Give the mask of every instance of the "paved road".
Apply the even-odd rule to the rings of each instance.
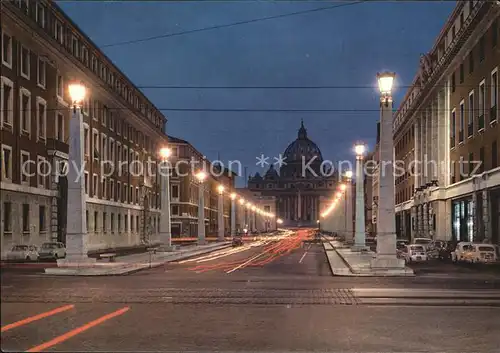
[[[385,299],[382,305],[367,305],[360,294],[377,290],[428,292],[432,290],[443,294],[471,293],[488,297],[500,292],[500,280],[440,279],[426,277],[406,278],[348,278],[332,277],[324,252],[320,245],[287,240],[254,243],[242,248],[217,251],[210,255],[137,273],[129,276],[98,278],[52,277],[34,273],[20,274],[8,272],[2,274],[2,304],[1,317],[3,350],[96,351],[255,350],[317,350],[363,352],[384,351],[467,351],[495,352],[500,344],[500,308],[473,306],[423,306],[412,303],[403,305],[394,298]]]

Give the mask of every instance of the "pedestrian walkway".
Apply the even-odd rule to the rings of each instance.
[[[194,256],[204,254],[225,248],[230,246],[231,242],[222,242],[214,244],[185,246],[169,252],[155,252],[153,251],[144,253],[121,256],[114,262],[110,262],[105,259],[98,260],[90,266],[80,267],[68,267],[46,268],[45,274],[55,275],[76,276],[98,276],[123,275],[149,268],[157,267],[169,262],[181,260]]]
[[[323,242],[323,246],[325,250],[333,275],[339,276],[368,277],[407,276],[414,276],[413,270],[407,267],[403,269],[389,270],[376,270],[372,269],[370,264],[372,259],[375,257],[375,253],[371,251],[352,251],[350,247],[338,241],[334,240],[330,237],[326,238],[326,242]]]

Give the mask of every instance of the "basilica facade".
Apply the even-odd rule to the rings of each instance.
[[[264,175],[258,173],[248,178],[248,189],[254,192],[258,192],[263,196],[273,196],[276,203],[277,216],[284,221],[284,226],[294,227],[307,226],[316,226],[322,211],[328,202],[332,200],[338,181],[338,173],[332,169],[331,163],[325,163],[320,149],[307,135],[307,131],[302,122],[298,132],[297,139],[288,145],[282,156],[282,163],[280,167],[274,167],[272,163]]]

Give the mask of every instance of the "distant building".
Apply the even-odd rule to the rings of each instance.
[[[336,189],[338,180],[337,173],[331,168],[331,164],[323,163],[323,158],[319,148],[309,137],[302,121],[297,138],[286,148],[282,157],[284,163],[277,170],[272,164],[263,177],[258,173],[248,178],[248,189],[254,192],[259,192],[262,197],[271,196],[275,198],[277,216],[284,221],[284,226],[316,226],[321,212],[320,206],[322,198],[332,198]]]
[[[445,240],[490,242],[500,244],[500,127],[499,122],[500,6],[495,1],[459,1],[443,28],[430,52],[421,57],[419,71],[394,117],[394,142],[396,159],[404,162],[405,172],[395,178],[396,222],[398,236],[407,238],[426,237]]]

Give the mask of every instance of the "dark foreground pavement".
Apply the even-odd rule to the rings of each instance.
[[[315,350],[361,352],[460,351],[497,352],[500,345],[500,307],[498,303],[488,307],[482,301],[500,296],[500,280],[447,279],[426,277],[404,278],[346,278],[332,277],[323,251],[318,244],[307,245],[262,266],[241,265],[253,258],[261,259],[262,245],[201,263],[195,261],[169,265],[123,277],[92,278],[54,277],[38,274],[2,273],[2,308],[1,312],[2,350],[65,351],[213,351],[217,350],[254,351],[280,351]],[[442,303],[427,305],[418,299],[400,302],[398,295],[411,299],[412,288],[414,293],[430,292],[448,299]],[[373,291],[387,297],[375,306],[362,296]],[[197,273],[200,264],[217,264],[212,269]],[[453,300],[462,297],[463,304]]]

